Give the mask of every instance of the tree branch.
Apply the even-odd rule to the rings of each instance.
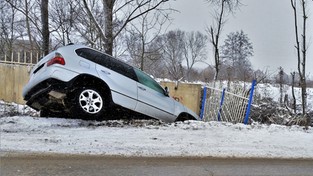
[[[140,16],[145,14],[155,9],[161,5],[163,3],[167,1],[168,0],[163,0],[159,1],[156,5],[142,12],[141,12],[133,17],[132,17],[135,13],[139,9],[147,4],[151,2],[151,0],[149,1],[145,1],[147,2],[142,1],[129,15],[125,21],[120,29],[113,35],[113,39],[115,39],[117,35],[119,35],[121,31],[125,28],[127,24]],[[143,2],[145,3],[142,3]]]
[[[105,34],[104,32],[95,18],[87,4],[86,0],[83,0],[83,2],[84,6],[87,11],[87,13],[91,18],[91,19],[95,25],[100,34],[103,39],[106,39]]]

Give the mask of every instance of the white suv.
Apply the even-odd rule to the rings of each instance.
[[[42,116],[60,116],[67,115],[76,118],[102,120],[111,114],[121,109],[125,112],[135,112],[145,116],[155,118],[167,122],[171,122],[179,120],[199,120],[198,115],[170,97],[167,91],[160,86],[156,81],[142,71],[99,51],[93,49],[82,45],[75,45],[71,44],[57,49],[40,60],[35,66],[31,72],[30,79],[23,91],[23,96],[29,106],[39,111]]]

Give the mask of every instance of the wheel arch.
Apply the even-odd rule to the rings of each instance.
[[[179,114],[175,121],[179,121],[192,120],[197,120],[197,119],[188,113],[187,112],[183,112]]]
[[[86,74],[81,74],[74,78],[71,83],[71,91],[74,91],[77,87],[84,86],[91,86],[95,88],[100,89],[98,90],[105,94],[109,96],[111,103],[112,101],[112,95],[111,90],[107,83],[101,79],[92,75]]]

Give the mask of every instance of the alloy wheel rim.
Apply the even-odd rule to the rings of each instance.
[[[82,91],[79,97],[79,102],[82,109],[86,112],[91,114],[95,114],[102,110],[103,105],[103,101],[99,93],[93,90],[89,89]]]

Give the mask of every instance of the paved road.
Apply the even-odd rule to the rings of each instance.
[[[230,175],[234,176],[245,175],[257,176],[265,175],[294,176],[298,175],[305,176],[313,176],[313,160],[287,160],[265,159],[227,159],[205,158],[128,158],[118,157],[96,156],[84,156],[44,155],[38,155],[34,156],[28,155],[16,155],[12,156],[1,157],[0,164],[0,176],[53,176],[57,175],[64,176],[103,176],[118,175],[122,176],[129,175],[149,175],[172,176],[197,176],[202,175],[207,176]]]

